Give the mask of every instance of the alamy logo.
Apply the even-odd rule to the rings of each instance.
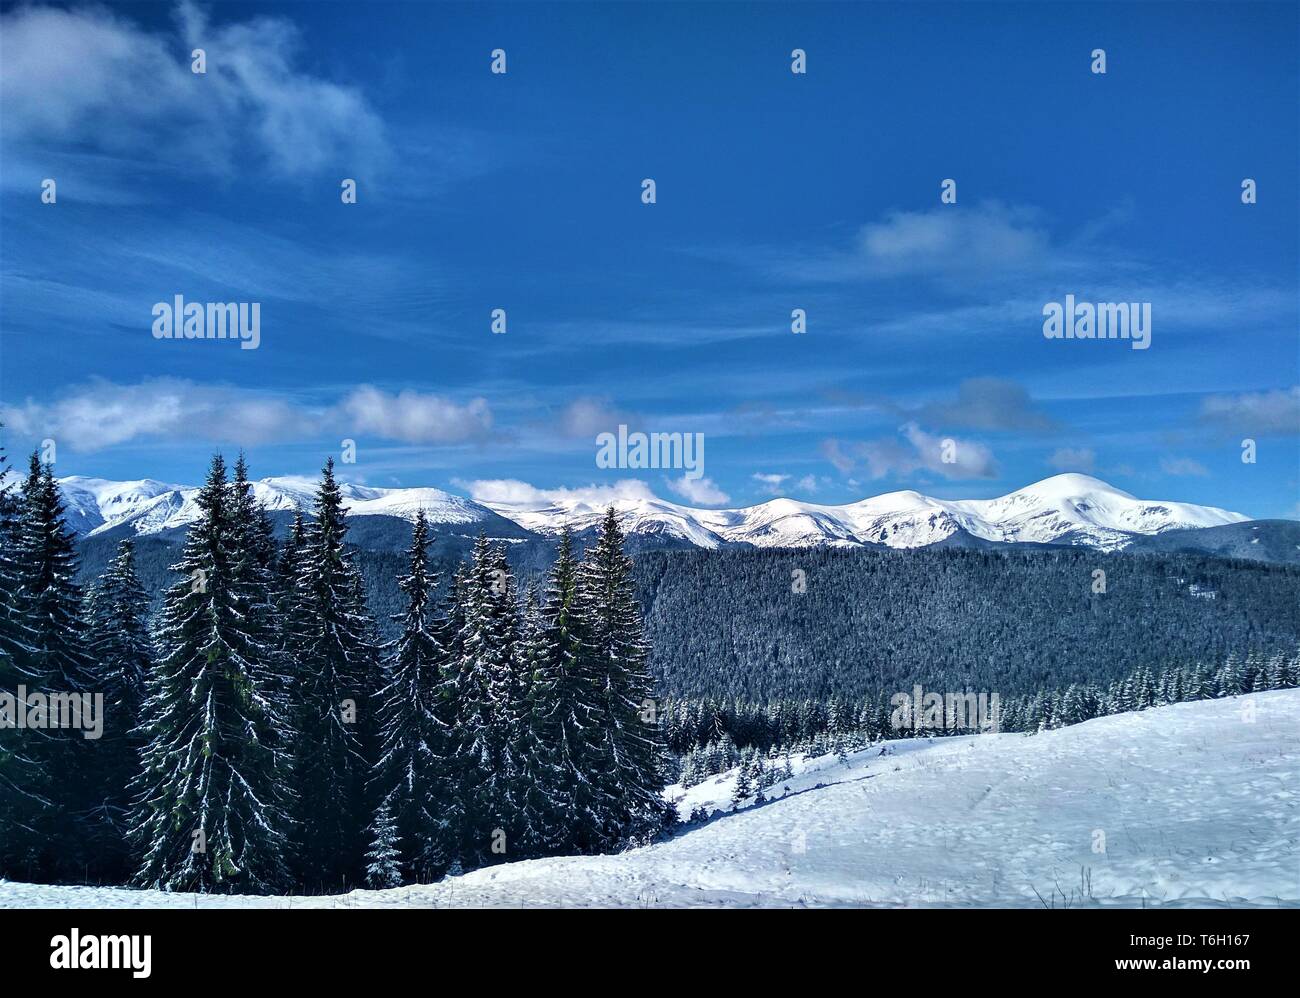
[[[1043,306],[1042,314],[1046,317],[1043,324],[1043,336],[1048,339],[1129,339],[1133,350],[1145,350],[1151,345],[1152,317],[1150,302],[1116,303],[1102,303],[1076,302],[1074,294],[1065,295],[1065,303],[1050,302]]]
[[[26,686],[18,685],[16,692],[0,691],[0,729],[23,730],[81,729],[86,740],[98,740],[103,734],[103,694],[55,692],[47,693],[36,691],[28,693]]]
[[[704,433],[652,433],[634,432],[629,434],[626,424],[619,424],[617,437],[612,432],[601,432],[595,439],[598,449],[596,460],[597,467],[604,469],[685,469],[685,479],[697,479],[703,476],[704,446]]]
[[[151,333],[155,339],[240,339],[241,349],[257,349],[260,344],[260,303],[185,302],[182,295],[176,294],[172,302],[157,302],[152,309],[154,320]]]
[[[151,976],[151,935],[81,935],[79,930],[73,927],[68,935],[55,935],[50,942],[51,949],[50,966],[54,969],[131,969],[133,978],[142,979]]]
[[[998,732],[1000,724],[1000,699],[998,693],[946,693],[925,692],[920,685],[915,685],[911,694],[904,692],[894,694],[890,701],[892,707],[891,726],[897,730],[985,731]]]

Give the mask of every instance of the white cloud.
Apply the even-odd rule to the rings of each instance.
[[[852,471],[856,463],[852,457],[846,453],[843,445],[837,439],[826,439],[820,444],[819,451],[833,466],[843,474],[847,474]]]
[[[859,247],[871,271],[883,274],[897,274],[954,270],[982,270],[1022,264],[1040,259],[1048,247],[1047,234],[1036,223],[1035,213],[1027,209],[1010,207],[997,202],[986,202],[969,208],[957,205],[937,207],[927,212],[893,212],[884,221],[865,225],[859,236]]]
[[[762,491],[777,497],[786,493],[786,483],[791,482],[793,476],[788,474],[766,473],[755,473],[750,477],[762,486]],[[809,474],[793,482],[791,486],[793,490],[807,494],[816,492],[818,488],[818,483],[815,475]]]
[[[631,421],[629,416],[620,412],[605,398],[588,396],[579,398],[568,404],[561,414],[560,425],[561,431],[565,436],[575,438],[593,438],[601,432],[616,432],[620,423],[628,425]]]
[[[653,500],[657,498],[644,482],[633,479],[620,480],[610,485],[592,485],[574,488],[541,489],[523,481],[512,479],[456,480],[452,483],[465,490],[476,501],[488,503],[549,505],[555,503],[582,503],[594,507],[606,506],[615,501],[628,499]]]
[[[245,389],[197,385],[181,379],[154,379],[129,386],[96,381],[47,404],[29,399],[23,403],[2,408],[2,420],[15,432],[37,438],[49,437],[75,451],[93,451],[142,438],[199,440],[253,444],[311,431],[310,416],[289,404]]]
[[[1287,389],[1231,395],[1216,395],[1202,400],[1201,419],[1216,424],[1230,432],[1246,434],[1300,434],[1300,385]]]
[[[364,175],[387,156],[382,121],[357,90],[319,78],[300,66],[312,59],[296,27],[284,18],[260,17],[242,22],[215,24],[196,5],[184,1],[176,6],[176,29],[153,31],[101,7],[67,10],[21,6],[0,16],[3,57],[0,61],[0,88],[5,106],[5,139],[10,148],[24,144],[116,157],[138,164],[163,162],[190,172],[228,175],[250,160],[277,176],[299,177],[330,168],[345,176]],[[191,72],[190,52],[202,47],[208,56],[205,75]]]
[[[789,480],[790,476],[786,474],[766,473],[755,473],[750,477],[764,487],[763,491],[773,495],[780,495],[783,487],[783,483]]]
[[[1160,461],[1161,470],[1166,474],[1173,476],[1186,476],[1205,477],[1209,475],[1209,471],[1199,462],[1191,458],[1167,457]]]
[[[1047,460],[1048,464],[1060,471],[1092,474],[1096,466],[1096,456],[1094,450],[1090,448],[1065,448],[1057,448]]]
[[[467,492],[474,500],[489,504],[523,505],[535,507],[557,505],[568,507],[583,505],[595,509],[626,501],[660,501],[658,497],[645,482],[637,479],[624,479],[608,485],[590,485],[583,487],[540,488],[518,479],[488,479],[468,480],[454,479],[453,484]],[[671,490],[691,503],[699,505],[718,505],[729,502],[729,496],[723,492],[708,478],[696,479],[665,480]]]
[[[49,403],[29,398],[22,403],[0,407],[0,418],[12,432],[38,439],[49,437],[75,451],[92,451],[139,440],[173,440],[247,444],[316,438],[321,432],[364,433],[408,443],[443,444],[487,439],[492,427],[492,414],[485,399],[477,398],[462,406],[438,396],[404,392],[395,396],[364,385],[334,407],[298,404],[240,387],[202,385],[183,379],[158,378],[127,385],[98,380],[75,388]]]
[[[956,398],[951,401],[935,402],[922,407],[917,413],[918,418],[932,425],[990,431],[1008,430],[1023,431],[1045,431],[1053,428],[1054,424],[1051,418],[1037,408],[1026,390],[1016,382],[1000,378],[984,377],[963,380],[959,385]]]
[[[891,476],[906,478],[920,471],[931,472],[952,480],[997,477],[997,464],[990,449],[980,442],[952,437],[940,437],[926,432],[915,423],[908,423],[900,428],[900,438],[888,437],[845,445],[835,440],[822,441],[822,454],[846,475],[860,464],[864,465],[870,478],[877,479]]]
[[[721,505],[730,502],[730,496],[719,488],[708,478],[691,479],[684,476],[680,479],[668,480],[669,488],[675,493],[684,498],[689,502],[696,505]]]
[[[356,433],[373,433],[384,438],[419,444],[445,444],[487,439],[492,427],[492,413],[486,400],[479,397],[462,406],[442,396],[404,390],[395,396],[370,386],[362,386],[350,394],[341,404],[341,409]]]

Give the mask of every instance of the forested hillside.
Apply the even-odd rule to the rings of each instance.
[[[1103,684],[1138,669],[1221,664],[1229,653],[1292,651],[1300,644],[1300,568],[1179,551],[1106,554],[1064,547],[1031,549],[805,550],[643,551],[635,555],[635,578],[653,648],[650,666],[666,695],[745,698],[860,697],[882,689],[908,689],[915,680],[935,689],[980,688],[1015,695],[1087,681]],[[410,524],[394,517],[351,518],[357,564],[366,580],[368,606],[384,633],[403,604],[397,585],[410,539]],[[137,569],[145,589],[157,596],[169,582],[183,534],[137,537]],[[506,546],[510,562],[523,584],[541,575],[554,553],[549,545],[531,541]],[[433,536],[429,560],[444,585],[473,543],[466,538]],[[118,541],[106,535],[82,541],[82,579],[87,583],[102,573]],[[1106,593],[1093,594],[1095,569],[1106,572]],[[806,592],[796,593],[796,569],[805,572]]]
[[[747,700],[837,696],[856,699],[881,690],[909,690],[915,682],[936,690],[981,689],[1016,695],[1083,682],[1103,684],[1137,670],[1220,663],[1231,653],[1293,651],[1300,642],[1300,569],[1191,554],[1130,555],[1066,549],[1032,551],[934,550],[887,551],[820,549],[795,551],[745,550],[645,553],[636,560],[636,578],[653,650],[651,666],[666,693],[683,696],[740,697]],[[1093,593],[1096,570],[1105,572],[1105,593]]]

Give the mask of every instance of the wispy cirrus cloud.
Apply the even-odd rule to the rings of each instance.
[[[312,58],[294,22],[278,17],[258,17],[239,22],[215,23],[200,6],[184,0],[176,6],[173,29],[153,31],[102,6],[69,10],[45,6],[21,6],[0,15],[0,88],[6,107],[3,130],[12,183],[30,183],[29,177],[12,174],[30,146],[65,155],[64,164],[75,174],[83,171],[103,194],[106,160],[139,174],[160,165],[227,178],[251,162],[273,177],[300,178],[348,163],[350,175],[378,169],[389,157],[388,144],[381,119],[359,89],[330,81],[305,68]],[[190,52],[201,47],[207,56],[206,73],[193,73]],[[71,182],[60,186],[72,197],[87,193]]]

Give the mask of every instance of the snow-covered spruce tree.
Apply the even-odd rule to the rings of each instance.
[[[373,889],[385,889],[400,886],[403,881],[401,851],[398,844],[400,837],[393,811],[393,802],[386,798],[381,801],[370,829],[371,834],[370,845],[366,853],[366,885]]]
[[[280,579],[276,571],[277,548],[270,519],[264,506],[256,500],[243,454],[236,461],[230,487],[232,519],[237,559],[234,569],[236,583],[241,590],[247,609],[246,629],[262,649],[258,666],[276,672],[274,685],[277,689],[283,687],[279,634]],[[260,681],[270,677],[256,676]]]
[[[51,465],[43,465],[34,452],[22,490],[16,556],[18,579],[16,598],[18,613],[28,627],[28,649],[14,658],[19,681],[32,691],[60,694],[92,693],[82,593],[76,582],[77,565],[73,537],[65,522],[65,508]],[[50,880],[74,880],[87,878],[83,849],[89,800],[87,763],[93,743],[79,730],[62,728],[23,732],[24,752],[32,761],[34,782],[28,785],[23,804],[28,810],[23,824],[33,833],[27,854],[36,876]]]
[[[1273,689],[1286,688],[1290,683],[1290,676],[1286,656],[1281,652],[1277,652],[1270,658],[1267,669],[1268,688]]]
[[[743,763],[738,767],[736,780],[731,798],[733,809],[737,808],[752,795],[753,791],[750,775],[749,767]]]
[[[515,671],[513,660],[516,629],[513,603],[516,598],[513,579],[492,545],[482,533],[478,535],[460,604],[464,619],[457,642],[460,713],[458,723],[464,767],[461,779],[468,779],[465,813],[467,821],[461,859],[475,866],[500,861],[505,857],[492,849],[499,828],[506,832],[506,846],[509,851],[510,789],[517,775],[510,749],[513,740]]]
[[[501,766],[505,782],[501,829],[505,832],[505,854],[493,854],[496,859],[514,860],[543,854],[552,835],[559,774],[546,743],[544,718],[549,702],[549,685],[545,670],[545,643],[535,595],[531,591],[522,604],[503,544],[493,547],[493,585],[491,593],[499,636],[498,641],[508,671],[498,709],[497,725],[502,743]]]
[[[460,723],[467,710],[463,699],[467,691],[460,672],[463,636],[470,583],[469,573],[463,563],[456,568],[441,611],[438,632],[445,659],[436,690],[434,712],[448,730],[437,765],[446,774],[447,788],[440,801],[433,833],[426,839],[416,864],[432,871],[444,866],[446,874],[457,875],[472,865],[464,850],[469,838],[469,810],[472,805],[473,784],[476,778],[475,761],[470,757],[468,736]]]
[[[19,558],[19,549],[21,541],[21,507],[18,484],[12,477],[7,454],[0,443],[0,687],[12,691],[18,682],[18,661],[32,653],[31,628],[19,605],[19,591],[22,575]]]
[[[613,507],[608,508],[595,546],[588,550],[579,569],[578,594],[587,625],[584,659],[597,696],[595,767],[587,772],[587,778],[605,785],[614,805],[602,814],[600,835],[606,849],[659,832],[664,813],[662,749],[654,706],[652,681],[646,668],[647,649],[632,579],[632,562],[623,549],[624,538]]]
[[[1226,697],[1235,696],[1245,692],[1242,667],[1235,653],[1230,653],[1226,662],[1221,668],[1216,676],[1217,692],[1217,697]]]
[[[135,549],[133,540],[123,538],[107,568],[87,592],[85,613],[89,634],[91,688],[103,696],[103,733],[88,753],[89,788],[92,793],[84,852],[94,862],[101,881],[115,883],[124,882],[132,872],[126,838],[130,802],[128,788],[139,767],[141,709],[146,694],[145,683],[152,670],[153,648],[146,621],[150,603],[135,571]]]
[[[290,633],[292,716],[296,737],[295,782],[298,793],[298,853],[302,880],[308,888],[338,890],[362,880],[365,830],[371,822],[366,790],[377,691],[383,684],[376,662],[372,623],[365,607],[360,577],[344,540],[347,532],[342,497],[330,459],[326,464],[314,503],[314,522],[309,525],[299,555]]]
[[[40,839],[33,820],[46,806],[39,785],[41,773],[31,753],[31,739],[15,727],[0,728],[0,877],[29,880],[35,878]],[[0,689],[14,693],[24,680],[19,664],[33,653],[33,630],[20,602],[21,573],[19,558],[21,536],[20,503],[17,483],[11,478],[7,456],[0,446]]]
[[[279,627],[279,642],[287,661],[291,661],[291,653],[294,642],[295,601],[297,594],[297,584],[306,542],[306,527],[302,508],[297,508],[287,536],[278,553],[275,563],[275,589],[277,602],[276,615]]]
[[[277,546],[274,536],[274,528],[266,509],[255,497],[253,486],[248,476],[248,465],[245,457],[241,452],[234,465],[231,486],[236,512],[236,520],[243,535],[242,544],[243,552],[249,561],[265,572],[272,572],[277,556]]]
[[[284,765],[291,765],[296,738],[293,730],[290,702],[290,651],[285,645],[282,613],[289,595],[282,589],[282,577],[277,570],[277,548],[270,519],[264,506],[256,500],[242,452],[236,462],[229,490],[235,560],[232,571],[233,584],[243,608],[242,629],[247,636],[252,650],[250,657],[251,674],[263,697],[273,702],[274,734],[277,757]],[[285,773],[285,780],[292,782],[291,771]]]
[[[548,740],[554,729],[555,690],[557,683],[546,639],[546,630],[535,588],[530,585],[525,598],[516,658],[518,704],[513,710],[515,716],[511,752],[515,765],[515,778],[510,794],[513,855],[525,857],[554,853],[565,832],[560,823],[566,806],[561,796],[565,773],[555,758],[554,745]]]
[[[586,644],[588,625],[578,593],[578,566],[573,553],[571,533],[566,526],[561,535],[556,558],[551,570],[542,615],[544,652],[539,666],[544,670],[535,687],[546,699],[539,718],[544,730],[543,742],[551,747],[557,785],[547,791],[559,810],[548,830],[547,852],[595,852],[605,845],[604,828],[605,816],[613,811],[617,799],[605,781],[595,776],[599,772],[597,733],[599,694]]]
[[[398,638],[381,649],[386,665],[387,685],[379,693],[380,748],[373,776],[373,792],[392,827],[398,876],[423,882],[437,878],[446,870],[451,844],[443,840],[440,823],[444,803],[454,794],[448,762],[454,730],[440,714],[439,696],[448,659],[440,641],[433,597],[437,582],[428,565],[428,524],[421,509],[414,525],[407,572],[397,583],[407,602],[405,611],[392,617],[402,627]],[[384,815],[377,812],[373,828],[378,832]]]
[[[238,579],[240,531],[233,520],[234,504],[223,459],[217,455],[196,501],[203,517],[189,528],[180,560],[171,569],[181,577],[166,591],[157,634],[158,660],[147,684],[148,696],[144,705],[142,771],[137,781],[130,834],[141,858],[133,883],[170,890],[270,893],[287,887],[288,815],[287,761],[277,754],[279,720],[274,702],[263,695],[255,679],[264,650],[244,628],[250,610]]]

